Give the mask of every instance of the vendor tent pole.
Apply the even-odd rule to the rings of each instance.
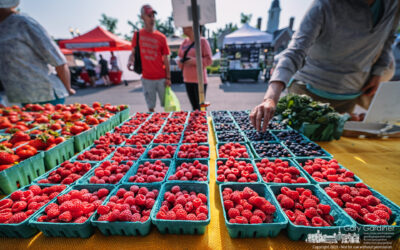
[[[196,56],[197,74],[198,84],[199,98],[199,102],[201,109],[201,110],[205,110],[204,101],[204,86],[203,71],[202,58],[202,54],[200,40],[199,18],[198,13],[199,15],[198,9],[197,0],[191,0],[191,7],[192,13],[193,27],[195,42]]]

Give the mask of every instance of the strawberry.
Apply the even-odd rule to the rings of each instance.
[[[15,162],[14,160],[15,160],[14,154],[6,151],[0,151],[0,163],[1,165],[6,164],[11,164]]]
[[[60,124],[56,123],[52,124],[49,126],[50,129],[56,131],[61,129],[62,128]]]
[[[20,147],[16,150],[16,154],[23,160],[29,158],[34,155],[37,154],[37,149],[29,145],[25,145]]]
[[[9,141],[10,143],[14,144],[18,142],[23,142],[23,141],[25,142],[30,140],[30,136],[21,131],[17,131],[11,138]]]
[[[29,142],[29,145],[32,146],[38,150],[44,150],[48,145],[48,140],[52,138],[49,135],[45,134],[40,134],[42,135],[37,136],[37,138]]]
[[[0,171],[2,171],[13,166],[12,164],[4,164],[0,165]]]
[[[65,141],[65,138],[63,137],[59,137],[55,138],[54,142],[55,144],[59,144]]]
[[[35,122],[40,123],[49,123],[49,120],[47,116],[43,115],[39,116],[39,117],[35,119]]]
[[[81,126],[73,125],[70,129],[71,134],[75,135],[79,134],[84,131],[84,128]]]
[[[75,113],[71,115],[70,120],[71,122],[80,121],[82,119],[83,115],[79,112],[77,113]]]
[[[101,108],[101,103],[97,102],[94,102],[92,105],[92,106],[94,109]]]
[[[86,117],[86,123],[90,125],[95,125],[99,124],[99,120],[93,116],[91,115],[90,115]]]
[[[3,129],[12,127],[12,125],[8,118],[4,117],[0,122],[0,129]]]

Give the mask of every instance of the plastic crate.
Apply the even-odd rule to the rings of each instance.
[[[75,136],[74,137],[74,145],[75,151],[76,153],[80,152],[91,145],[96,138],[96,129],[94,128],[92,128],[79,134]]]
[[[96,212],[91,219],[92,225],[96,227],[100,230],[103,235],[109,236],[113,235],[128,236],[144,236],[150,233],[151,226],[151,218],[144,222],[138,222],[116,221],[112,222],[102,221],[97,220],[99,216]],[[136,185],[142,187],[146,187],[150,190],[156,189],[160,191],[161,185],[159,184],[123,184],[115,188],[105,201],[104,204],[107,204],[111,196],[115,195],[120,188],[124,188],[128,190],[131,186]],[[154,204],[153,209],[158,200],[162,196],[158,195],[156,199],[156,203]]]
[[[209,144],[205,143],[197,143],[199,147],[200,146],[208,146],[209,150],[208,153],[208,157],[202,158],[178,158],[178,152],[179,152],[182,145],[187,145],[192,144],[194,143],[183,143],[185,144],[180,144],[176,152],[176,156],[175,154],[177,160],[188,160],[192,159],[203,160],[209,160],[211,155],[210,146]]]
[[[320,188],[318,185],[304,184],[305,185],[296,184],[291,186],[285,185],[273,185],[267,186],[272,192],[274,195],[275,202],[278,203],[276,196],[281,193],[280,191],[282,187],[289,187],[290,189],[294,189],[298,187],[302,187],[311,190],[313,194],[317,196],[322,204],[330,205],[331,209],[330,213],[334,218],[335,226],[325,227],[317,227],[296,225],[289,220],[286,214],[283,215],[288,219],[288,224],[287,230],[288,236],[291,240],[305,240],[309,234],[321,233],[322,234],[332,235],[335,233],[344,232],[346,228],[350,228],[355,226],[354,221],[329,197]],[[280,210],[282,208],[279,206]]]
[[[239,162],[240,161],[245,161],[246,163],[250,163],[253,165],[254,171],[257,175],[257,181],[251,182],[245,182],[248,183],[259,183],[261,182],[261,178],[257,168],[255,165],[253,160],[251,159],[246,159],[240,158],[242,159],[234,159]],[[218,165],[217,162],[219,161],[223,161],[224,165],[228,159],[224,158],[219,159],[217,158],[215,162],[215,175],[216,183],[219,185],[225,183],[242,183],[240,182],[221,182],[217,180],[218,175],[217,173],[218,169]]]
[[[43,234],[49,237],[57,237],[80,238],[88,238],[94,233],[94,229],[90,221],[93,215],[88,218],[84,223],[62,223],[40,222],[37,221],[38,217],[42,215],[44,212],[45,207],[42,207],[36,215],[30,220],[30,224],[34,227],[43,232]],[[90,193],[96,191],[102,188],[108,189],[111,193],[115,186],[109,185],[77,185],[69,188],[64,194],[72,190],[88,189]]]
[[[168,166],[168,169],[164,178],[163,181],[150,183],[153,184],[161,184],[165,182],[166,182],[167,178],[172,170],[174,165],[174,161],[169,159],[142,159],[132,166],[130,169],[121,180],[121,182],[119,183],[126,184],[149,184],[147,183],[133,182],[129,182],[129,177],[134,176],[135,176],[139,168],[139,166],[148,161],[148,162],[153,163],[156,161],[160,160],[161,161],[166,165]]]
[[[203,183],[209,183],[210,181],[210,167],[209,160],[199,159],[189,159],[183,160],[185,159],[179,159],[181,160],[176,160],[167,177],[167,182],[176,182],[181,183],[179,182],[187,183],[185,182]],[[196,161],[196,160],[200,162],[200,163],[208,166],[207,181],[203,181],[179,180],[169,180],[169,177],[174,174],[175,174],[177,167],[181,165],[182,163],[187,162],[193,163],[192,162]]]
[[[29,238],[33,236],[40,231],[33,227],[29,224],[30,219],[37,214],[40,210],[39,208],[37,211],[36,211],[30,216],[27,219],[20,223],[16,224],[6,224],[0,223],[0,237],[17,238]],[[29,185],[19,189],[23,191],[24,191],[28,190],[31,185]],[[51,200],[42,206],[44,207],[48,204],[55,201],[56,197]],[[39,184],[40,187],[48,187],[53,185],[42,184]],[[5,196],[4,199],[8,199],[10,196],[9,194],[6,198]],[[63,190],[60,194],[64,192],[67,189]]]
[[[127,108],[119,112],[119,123],[121,123],[128,119],[130,117],[129,113],[130,115],[130,107],[128,106]]]
[[[282,210],[279,209],[279,206],[275,199],[273,194],[267,189],[266,185],[259,183],[249,183],[243,184],[239,183],[237,184],[230,183],[226,184],[222,184],[219,186],[219,190],[225,223],[230,237],[235,238],[248,238],[271,237],[275,237],[279,234],[281,230],[286,228],[288,221],[286,217],[283,214]],[[250,224],[246,224],[230,223],[228,219],[227,214],[224,208],[224,204],[223,200],[222,191],[226,188],[230,188],[234,191],[237,190],[242,191],[246,186],[258,193],[258,195],[265,198],[269,201],[276,207],[276,211],[274,214],[274,219],[272,223]]]
[[[311,182],[312,184],[316,184],[331,183],[331,181],[323,182],[318,182],[305,170],[304,169],[300,164],[305,162],[308,160],[313,160],[317,158],[307,158],[303,157],[305,158],[294,158],[295,163],[296,162],[300,169],[307,177]],[[362,181],[358,176],[354,175],[354,181],[352,182],[341,182],[337,181],[332,183],[346,184],[357,183],[363,182]],[[328,161],[332,159],[331,157],[318,157],[318,158],[326,160],[328,160]],[[351,171],[346,168],[343,165],[339,164],[340,168],[347,169],[345,170]]]
[[[209,188],[208,184],[202,183],[189,182],[185,183],[179,182],[170,182],[162,185],[161,190],[159,196],[160,197],[153,208],[151,214],[151,218],[153,223],[162,234],[170,233],[171,234],[192,234],[190,235],[199,234],[204,234],[206,227],[210,222],[211,214],[210,205]],[[157,219],[156,215],[160,208],[162,203],[165,192],[169,190],[176,185],[182,188],[180,189],[186,190],[190,192],[193,191],[197,193],[202,193],[207,196],[208,218],[207,220],[201,221],[174,220],[167,220]]]
[[[0,172],[0,192],[4,194],[9,194],[14,191],[24,186],[29,184],[36,178],[41,175],[45,173],[45,169],[43,157],[43,152],[39,152],[39,153],[11,167]]]
[[[75,151],[74,150],[74,139],[73,137],[69,139],[54,147],[49,150],[44,152],[44,162],[46,171],[50,170],[56,166],[69,159],[74,156]]]
[[[262,160],[260,159],[255,159],[254,162],[255,167],[256,167],[260,177],[262,183],[264,183],[268,185],[279,185],[286,184],[284,185],[302,184],[311,184],[311,182],[308,176],[302,171],[300,166],[293,161],[292,159],[280,158],[282,161],[286,161],[289,162],[289,166],[293,166],[300,170],[300,176],[303,177],[307,180],[307,183],[284,183],[268,182],[264,180],[261,174],[256,165],[256,163],[260,162]],[[268,158],[269,161],[276,161],[274,160],[278,158]]]
[[[392,210],[392,214],[389,220],[388,225],[375,225],[361,224],[353,219],[356,224],[356,230],[350,231],[348,232],[352,233],[354,232],[361,235],[369,234],[369,235],[373,232],[393,232],[392,238],[400,238],[400,207],[380,193],[367,185],[368,189],[372,192],[373,196],[374,196],[380,200],[382,204],[386,205],[388,207]],[[323,189],[330,184],[319,184],[320,188]],[[352,187],[356,185],[354,183],[348,184],[345,183],[341,185],[347,185]]]
[[[253,156],[251,148],[244,142],[231,142],[234,143],[238,143],[245,146],[248,154],[249,156],[249,158],[239,158],[241,159],[253,159]],[[219,159],[227,159],[229,158],[224,158],[220,157],[219,152],[219,150],[220,146],[230,143],[228,142],[224,143],[217,143],[216,146],[216,157]],[[237,159],[238,159],[238,158],[234,158]]]

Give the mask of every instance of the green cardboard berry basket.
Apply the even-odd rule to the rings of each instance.
[[[114,120],[118,120],[119,122],[118,114],[115,115],[109,118],[105,121],[95,126],[96,134],[96,139],[97,139],[103,135],[107,132],[111,130],[115,127],[113,123]]]
[[[130,115],[130,108],[129,106],[123,110],[117,113],[119,113],[119,123],[121,123],[128,119],[130,117],[129,113]]]
[[[228,183],[226,184],[222,184],[219,186],[219,190],[222,208],[226,226],[229,234],[231,238],[246,238],[275,237],[279,234],[281,230],[286,228],[288,222],[287,218],[283,215],[283,211],[279,209],[279,205],[273,197],[274,195],[267,189],[266,185],[259,183],[234,183]],[[270,203],[276,207],[276,211],[274,214],[274,218],[273,222],[269,223],[251,224],[246,224],[230,223],[228,219],[227,213],[224,208],[224,204],[222,192],[225,188],[230,188],[234,191],[237,190],[242,191],[246,186],[257,192],[259,196],[266,198]]]
[[[399,206],[377,191],[370,187],[371,186],[366,185],[368,189],[372,192],[372,195],[379,199],[381,202],[392,210],[392,215],[391,215],[387,225],[376,225],[362,224],[352,219],[356,223],[356,227],[348,231],[350,233],[356,233],[362,236],[367,234],[370,235],[375,232],[379,235],[380,233],[384,232],[389,236],[391,233],[391,238],[398,239],[400,236],[400,206]],[[325,187],[329,186],[329,184],[319,184],[320,188],[324,190]],[[349,184],[342,184],[352,187],[356,185],[354,182]],[[345,211],[341,208],[345,213]]]
[[[181,183],[179,182],[187,183],[185,182],[204,183],[209,183],[210,181],[210,167],[209,160],[203,159],[179,159],[181,160],[176,160],[168,176],[166,181],[169,182],[176,182]],[[200,181],[182,180],[169,180],[169,177],[176,173],[177,167],[178,167],[183,163],[192,163],[196,160],[200,162],[200,163],[208,166],[207,177],[207,181]]]
[[[129,182],[129,177],[134,176],[135,176],[139,168],[139,166],[146,162],[154,163],[154,162],[159,160],[169,167],[163,180],[164,181],[150,183],[153,184],[160,184],[160,185],[165,182],[166,182],[167,178],[170,174],[170,173],[173,169],[174,165],[174,161],[170,159],[143,159],[138,161],[130,168],[130,169],[121,180],[120,184],[121,183],[124,184],[128,184],[132,185],[137,184],[147,184],[149,183],[133,182]]]
[[[24,160],[13,166],[0,172],[0,192],[4,194],[9,194],[14,191],[24,186],[29,184],[36,178],[41,175],[45,173],[45,167],[43,157],[43,152],[39,152],[39,153],[29,158]]]
[[[211,153],[210,149],[210,145],[207,143],[197,143],[199,147],[200,146],[208,146],[209,150],[208,153],[208,157],[202,158],[179,158],[178,156],[178,152],[179,152],[182,145],[197,144],[195,143],[183,143],[179,145],[176,152],[175,157],[176,160],[188,160],[192,159],[203,160],[209,160],[210,158]]]
[[[168,233],[173,234],[188,234],[192,235],[199,234],[204,234],[206,227],[210,222],[211,214],[210,205],[209,188],[208,184],[204,183],[186,182],[185,183],[179,182],[169,182],[162,185],[161,190],[159,195],[160,199],[158,199],[152,210],[151,215],[152,222],[156,226],[160,233],[164,234]],[[197,193],[202,193],[207,196],[207,200],[208,216],[207,220],[201,221],[175,220],[165,220],[156,218],[157,213],[159,210],[164,199],[164,193],[172,189],[171,188],[176,185],[179,186],[182,190],[186,190],[189,192],[193,191]]]
[[[29,224],[30,219],[38,213],[41,209],[40,207],[37,211],[36,211],[25,220],[19,223],[7,224],[0,223],[0,237],[15,238],[29,238],[33,236],[40,231],[33,227]],[[31,185],[28,185],[18,190],[24,191],[28,190]],[[54,202],[56,198],[57,197],[55,197],[47,203],[42,206],[43,207],[47,206],[50,203]],[[51,186],[53,185],[42,184],[38,184],[42,188]],[[5,197],[1,200],[8,199],[9,199],[11,194],[6,197]],[[63,194],[66,189],[67,191],[67,188],[66,188],[59,194]]]
[[[260,177],[261,178],[261,182],[268,185],[279,185],[283,184],[287,185],[300,184],[311,184],[311,182],[308,176],[302,171],[300,166],[293,161],[293,160],[289,158],[278,158],[281,159],[282,161],[286,161],[289,162],[289,167],[292,166],[299,170],[300,172],[300,177],[302,177],[306,179],[307,181],[307,183],[283,183],[269,182],[264,180],[257,166],[256,165],[256,163],[261,162],[262,159],[255,159],[254,161],[255,167],[256,167]],[[275,161],[275,159],[279,159],[277,158],[266,158],[270,161]]]
[[[253,159],[246,159],[242,158],[238,159],[237,157],[236,161],[245,161],[246,163],[250,163],[253,165],[254,171],[257,175],[257,180],[253,182],[244,182],[247,183],[260,183],[261,181],[261,177],[258,171],[257,167],[256,167]],[[239,182],[237,181],[235,182],[221,182],[217,180],[218,174],[217,175],[218,167],[218,161],[223,161],[224,165],[228,159],[224,158],[217,158],[215,161],[215,176],[216,182],[218,185],[226,183],[231,183],[229,184],[237,183],[239,184],[243,182]]]
[[[317,158],[310,158],[302,157],[300,158],[294,158],[294,161],[300,169],[307,177],[311,182],[313,184],[318,184],[331,183],[332,181],[322,182],[318,182],[300,165],[303,163],[307,161],[308,160],[313,160]],[[363,182],[358,176],[354,174],[354,181],[350,182],[345,182],[333,181],[333,184],[334,183],[345,184],[358,183]],[[318,158],[326,160],[330,160],[334,158],[330,157],[318,157]],[[344,165],[339,164],[340,168],[344,169],[348,171],[350,171],[348,169],[343,166]]]
[[[94,128],[92,128],[79,134],[75,136],[74,137],[74,145],[75,151],[76,153],[80,152],[86,148],[91,145],[96,138],[96,129]]]
[[[274,199],[277,204],[279,204],[277,200],[276,196],[280,194],[281,187],[287,187],[293,190],[298,187],[306,188],[311,190],[313,194],[319,198],[320,203],[330,205],[331,209],[330,213],[334,218],[335,225],[327,227],[316,227],[308,226],[296,225],[289,219],[284,212],[284,216],[288,219],[288,223],[287,232],[290,239],[295,241],[299,240],[303,240],[307,239],[308,235],[313,234],[319,233],[323,234],[332,235],[335,233],[344,232],[346,228],[350,228],[355,226],[354,222],[349,215],[342,210],[331,198],[327,196],[324,192],[318,185],[304,184],[305,185],[297,184],[289,185],[271,185],[266,187],[271,190],[274,195]],[[278,208],[282,209],[280,206],[280,204]]]
[[[148,158],[148,152],[154,148],[161,145],[165,147],[170,146],[176,146],[176,149],[174,153],[171,157],[172,158],[165,158],[161,160],[172,160],[176,158],[177,153],[179,149],[179,145],[181,144],[156,144],[152,143],[148,145],[147,150],[143,153],[142,158],[142,159],[151,160],[157,160],[155,159]],[[156,138],[156,135],[155,136]]]
[[[50,170],[56,166],[69,159],[74,156],[75,151],[74,150],[74,137],[72,137],[48,150],[44,152],[44,162],[46,171]]]
[[[36,228],[42,232],[48,237],[57,237],[80,238],[87,238],[91,236],[94,232],[94,228],[91,223],[91,218],[93,217],[94,213],[83,223],[63,223],[41,222],[37,221],[38,217],[44,214],[45,207],[41,208],[35,216],[30,219],[30,225]],[[111,193],[115,186],[111,185],[76,185],[70,187],[64,194],[72,190],[88,189],[90,193],[96,191],[102,188],[108,189]],[[56,202],[55,199],[52,203]]]
[[[112,222],[104,221],[98,221],[99,214],[96,212],[91,219],[91,224],[99,229],[102,234],[108,236],[114,235],[125,236],[144,236],[149,234],[152,225],[150,216],[145,222],[116,221]],[[117,193],[120,188],[124,188],[129,191],[129,188],[134,185],[141,187],[145,187],[149,189],[149,191],[156,189],[160,192],[161,184],[151,184],[149,183],[145,184],[139,183],[141,184],[123,184],[116,187],[113,191],[107,198],[104,203],[106,205],[111,197]],[[152,209],[152,211],[160,196],[159,195],[155,198],[156,201]]]
[[[243,159],[253,159],[253,156],[251,148],[247,144],[246,142],[231,142],[234,143],[238,143],[245,146],[248,154],[249,156],[249,158],[240,158]],[[230,142],[227,142],[223,143],[217,143],[216,146],[216,157],[220,159],[227,159],[229,158],[224,158],[220,157],[219,152],[219,148],[224,145],[229,143]]]

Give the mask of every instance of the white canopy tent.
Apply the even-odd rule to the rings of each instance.
[[[246,23],[242,27],[235,31],[229,34],[224,38],[223,45],[224,46],[227,44],[241,44],[262,43],[271,43],[272,45],[273,40],[273,36],[256,28],[252,27]]]

